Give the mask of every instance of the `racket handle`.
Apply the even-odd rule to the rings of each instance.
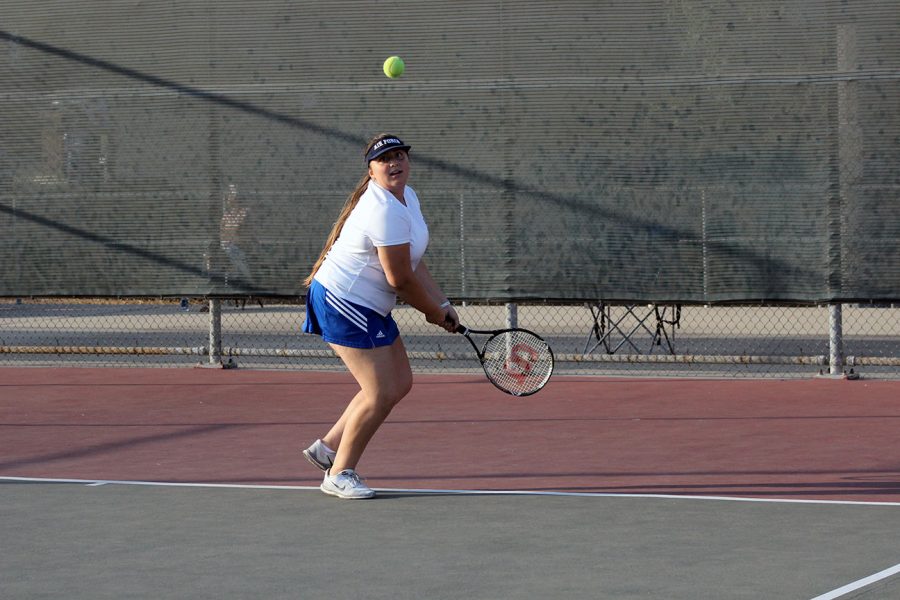
[[[461,325],[458,325],[455,331],[455,332],[460,334],[464,334],[468,332],[468,328],[460,324]]]

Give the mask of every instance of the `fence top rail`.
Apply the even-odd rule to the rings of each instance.
[[[668,299],[624,298],[545,299],[521,298],[506,299],[498,298],[458,298],[452,298],[455,304],[465,303],[469,305],[498,306],[513,304],[524,306],[583,306],[603,304],[609,306],[633,306],[648,305],[694,307],[803,307],[824,307],[835,304],[855,304],[861,307],[884,308],[900,308],[900,298],[878,299],[842,299],[830,301],[776,300],[739,300],[723,302],[697,302]],[[57,303],[80,304],[104,303],[141,304],[166,304],[177,303],[186,298],[193,301],[224,300],[250,300],[273,304],[305,304],[305,296],[253,294],[207,295],[185,294],[183,295],[139,296],[120,295],[74,296],[70,295],[12,296],[0,296],[0,303]]]

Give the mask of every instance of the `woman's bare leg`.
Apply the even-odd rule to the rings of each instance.
[[[343,435],[344,429],[348,416],[362,400],[363,392],[360,390],[354,397],[345,409],[338,420],[324,437],[320,438],[330,450],[338,448]]]
[[[345,469],[355,469],[368,443],[394,407],[410,391],[412,384],[412,373],[402,339],[398,337],[392,345],[369,349],[360,349],[334,345],[332,347],[348,368],[362,389],[351,401],[344,413],[326,437],[332,436],[332,441],[340,433],[336,456],[332,468],[332,474]]]

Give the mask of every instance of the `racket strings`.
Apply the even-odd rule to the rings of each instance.
[[[485,346],[483,364],[486,375],[497,386],[515,395],[524,395],[535,392],[544,386],[552,373],[554,362],[553,355],[547,343],[535,335],[524,331],[512,331],[499,334],[489,339]]]

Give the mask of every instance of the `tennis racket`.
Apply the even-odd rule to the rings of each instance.
[[[554,366],[554,357],[551,349],[544,339],[533,332],[519,328],[487,331],[475,330],[459,325],[455,332],[462,334],[472,345],[488,379],[494,386],[506,393],[516,396],[525,396],[533,394],[543,388],[550,379]],[[472,338],[472,334],[489,336],[480,349]]]

